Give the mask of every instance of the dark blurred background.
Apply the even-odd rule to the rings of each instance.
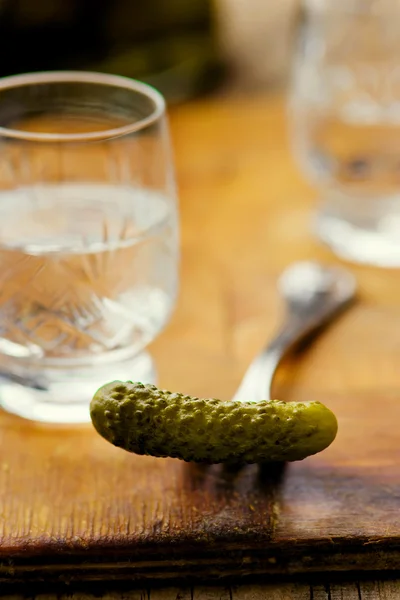
[[[183,101],[193,97],[218,90],[244,91],[284,84],[289,61],[291,29],[298,0],[29,0],[0,0],[0,76],[33,71],[65,69],[102,71],[134,77],[152,84],[165,94],[170,103]]]

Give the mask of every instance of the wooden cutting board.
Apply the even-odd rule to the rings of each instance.
[[[236,472],[217,466],[203,468],[183,462],[132,456],[107,444],[88,426],[57,428],[33,424],[4,413],[0,414],[0,582],[72,581],[195,578],[330,571],[397,569],[400,559],[400,272],[351,267],[360,284],[360,301],[312,345],[283,368],[276,383],[276,396],[286,400],[318,399],[333,409],[338,416],[340,429],[336,442],[326,451],[305,461],[263,471],[253,465]],[[231,398],[250,359],[272,335],[283,312],[276,290],[276,279],[283,268],[295,259],[313,258],[338,262],[311,237],[309,229],[315,199],[293,166],[285,136],[283,103],[279,97],[254,100],[210,100],[176,109],[172,115],[172,131],[175,144],[182,213],[182,285],[175,317],[151,349],[158,363],[160,386],[189,393]]]

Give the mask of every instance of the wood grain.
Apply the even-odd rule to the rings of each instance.
[[[395,569],[400,565],[400,404],[399,371],[400,273],[396,270],[388,271],[349,266],[359,279],[360,301],[309,348],[283,369],[277,381],[276,395],[287,400],[317,399],[329,405],[338,415],[340,431],[336,442],[325,453],[281,469],[261,470],[254,465],[236,472],[219,467],[202,468],[177,461],[135,457],[108,445],[90,427],[54,428],[29,423],[4,413],[0,414],[0,583],[115,580],[211,579],[257,575]],[[283,311],[275,288],[279,272],[292,261],[311,257],[334,263],[336,259],[313,239],[309,229],[316,200],[314,192],[305,184],[292,161],[285,130],[285,113],[281,97],[250,100],[210,100],[174,109],[171,118],[181,202],[182,228],[182,283],[176,312],[168,327],[151,348],[158,364],[160,386],[194,394],[230,398],[250,360],[275,330]]]
[[[400,596],[400,580],[376,580],[374,581],[358,581],[317,584],[313,583],[286,583],[228,586],[208,586],[200,585],[193,587],[177,587],[160,589],[156,588],[148,588],[120,591],[104,591],[101,595],[102,600],[267,600],[398,600]],[[35,595],[29,595],[30,600],[94,600],[100,596],[85,592],[74,591],[76,592],[61,594],[43,593]],[[25,600],[27,595],[2,596],[2,600]]]

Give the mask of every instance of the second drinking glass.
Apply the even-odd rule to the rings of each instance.
[[[350,260],[384,266],[400,266],[400,60],[400,4],[391,0],[351,0],[333,2],[329,0],[306,0],[304,16],[295,55],[290,101],[291,136],[296,156],[304,172],[319,189],[322,201],[316,220],[316,234],[339,255]]]

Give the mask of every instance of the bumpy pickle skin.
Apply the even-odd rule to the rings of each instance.
[[[91,401],[90,412],[93,425],[99,434],[112,444],[133,453],[158,457],[171,457],[201,463],[262,463],[274,461],[297,461],[324,450],[334,441],[337,431],[337,421],[335,415],[320,402],[286,403],[278,400],[250,402],[237,402],[198,398],[162,390],[152,385],[128,382],[114,381],[103,386],[98,390]]]

